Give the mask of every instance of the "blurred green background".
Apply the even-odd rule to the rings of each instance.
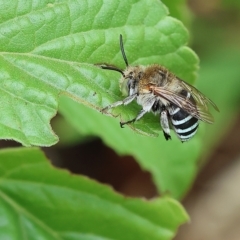
[[[240,69],[240,1],[236,0],[208,1],[196,1],[192,0],[187,2],[191,13],[188,24],[191,35],[191,45],[198,55],[200,59],[200,65],[199,78],[197,82],[197,87],[218,104],[221,113],[213,112],[216,120],[213,126],[207,125],[204,140],[204,149],[207,149],[199,163],[200,167],[198,176],[191,190],[183,201],[184,205],[191,217],[191,223],[181,227],[179,232],[175,239],[178,240],[188,239],[195,240],[199,239],[212,240],[230,239],[231,240],[240,239],[239,223],[240,213],[239,203],[240,198],[238,188],[240,180],[239,176],[240,170],[239,166],[240,160]]]

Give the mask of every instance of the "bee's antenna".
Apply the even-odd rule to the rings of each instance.
[[[120,47],[123,58],[127,67],[128,67],[128,63],[126,55],[124,49],[123,42],[123,38],[121,34],[120,35]]]
[[[124,77],[124,74],[122,70],[114,66],[110,65],[99,65],[102,69],[106,69],[120,72]]]

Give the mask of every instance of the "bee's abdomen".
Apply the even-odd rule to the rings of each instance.
[[[171,105],[171,110],[173,111],[169,111],[170,116],[173,127],[177,135],[180,139],[183,143],[183,141],[187,141],[194,136],[197,131],[199,122],[198,123],[198,119],[190,115],[186,112],[178,107],[172,106]]]

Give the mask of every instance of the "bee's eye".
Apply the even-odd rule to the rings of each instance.
[[[131,85],[131,81],[132,81],[128,76],[127,78],[123,78],[121,84],[120,82],[120,86],[121,92],[122,92],[124,96],[128,96],[130,91]]]
[[[131,81],[129,79],[127,82],[127,87],[129,91],[131,87]]]

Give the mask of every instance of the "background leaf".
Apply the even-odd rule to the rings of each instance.
[[[54,239],[116,239],[120,240],[145,239],[172,239],[179,224],[185,222],[188,218],[181,206],[174,200],[168,197],[158,198],[151,201],[127,198],[117,194],[107,186],[101,185],[87,178],[74,176],[63,170],[55,170],[46,160],[42,152],[37,149],[19,148],[14,149],[0,150],[0,214],[1,218],[0,225],[0,239]]]
[[[0,0],[0,33],[0,74],[1,108],[0,125],[1,139],[13,139],[25,145],[31,145],[48,146],[56,143],[58,139],[51,129],[49,122],[52,117],[56,114],[59,95],[66,95],[93,108],[99,109],[120,98],[118,83],[119,74],[111,73],[96,68],[91,64],[107,62],[121,67],[125,67],[119,49],[119,35],[123,34],[126,53],[131,64],[142,64],[159,63],[167,67],[180,77],[192,83],[195,78],[198,65],[198,60],[195,54],[186,46],[188,33],[181,23],[175,19],[167,16],[168,12],[164,5],[160,1],[130,0],[105,2],[88,0],[88,1],[42,1],[4,1]],[[151,118],[146,125],[144,120],[133,127],[136,131],[150,135],[155,135],[159,130],[158,122],[155,118]],[[133,116],[133,110],[137,110],[136,105],[128,109],[119,108],[112,113],[117,114],[121,113],[122,119],[127,119]]]

